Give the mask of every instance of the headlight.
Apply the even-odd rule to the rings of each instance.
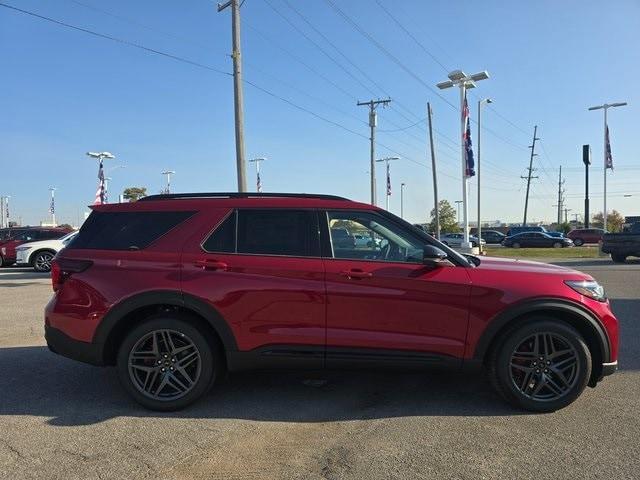
[[[16,252],[25,251],[30,249],[32,247],[17,247],[16,250]]]
[[[580,280],[572,281],[570,280],[565,282],[567,285],[577,292],[583,295],[598,301],[604,302],[606,299],[604,288],[595,281]]]

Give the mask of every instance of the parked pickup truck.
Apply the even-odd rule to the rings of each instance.
[[[633,256],[640,257],[640,222],[635,222],[628,230],[621,233],[608,233],[603,235],[603,240],[602,251],[611,255],[612,261],[623,264],[628,256]]]

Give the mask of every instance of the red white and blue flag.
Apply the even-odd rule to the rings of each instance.
[[[387,196],[391,196],[391,184],[390,171],[390,167],[389,162],[385,162],[387,163],[386,167],[387,191]]]
[[[612,169],[613,171],[613,164],[611,148],[610,141],[608,125],[607,124],[605,133],[606,139],[606,146],[605,169]]]
[[[51,199],[49,211],[50,214],[53,215],[55,214],[55,199],[53,195],[51,198]]]
[[[463,141],[465,148],[465,177],[470,177],[475,176],[475,168],[474,157],[472,147],[471,132],[469,110],[465,91],[464,105],[463,107],[462,118],[464,125]]]
[[[103,162],[100,160],[99,167],[98,176],[98,180],[99,180],[95,198],[94,205],[100,205],[106,203],[106,198],[105,179],[103,166]]]
[[[261,172],[257,171],[257,192],[260,193],[262,192],[262,188],[261,181],[260,173]]]

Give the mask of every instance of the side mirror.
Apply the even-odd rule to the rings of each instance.
[[[447,253],[439,248],[432,245],[425,245],[423,248],[423,264],[431,266],[437,266],[441,263],[447,259]]]

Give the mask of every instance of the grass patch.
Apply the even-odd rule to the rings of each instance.
[[[490,245],[485,247],[488,256],[512,258],[552,258],[556,259],[575,258],[599,258],[599,248],[596,246],[587,246],[563,248],[510,248],[491,246]]]

